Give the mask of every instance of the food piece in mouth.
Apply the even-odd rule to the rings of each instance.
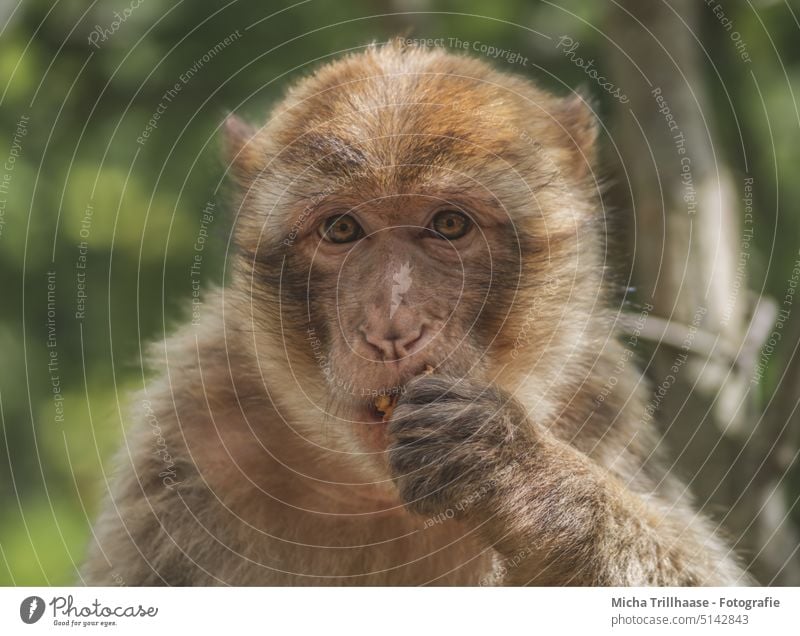
[[[392,395],[380,395],[375,398],[373,402],[373,405],[376,411],[381,415],[382,421],[384,423],[388,422],[391,418],[399,397],[399,394],[394,394]],[[428,363],[423,371],[422,375],[430,375],[435,369]]]
[[[391,417],[397,401],[397,395],[387,396],[389,395],[378,395],[374,401],[374,406],[376,410],[381,416],[383,422],[387,422]]]

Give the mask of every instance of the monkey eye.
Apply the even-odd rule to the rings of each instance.
[[[333,243],[345,243],[354,241],[362,237],[364,233],[362,228],[352,216],[345,214],[329,217],[320,224],[318,230],[320,237]]]
[[[471,228],[472,224],[471,220],[464,214],[455,210],[443,210],[435,214],[431,223],[431,229],[435,232],[438,238],[453,240],[463,237]]]

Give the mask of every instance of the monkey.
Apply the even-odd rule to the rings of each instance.
[[[154,376],[132,400],[129,425],[80,576],[88,585],[484,585],[663,586],[748,584],[748,575],[716,526],[695,508],[685,485],[670,470],[652,418],[647,418],[648,389],[631,353],[623,344],[613,300],[617,288],[606,266],[607,229],[598,167],[599,123],[582,95],[560,96],[474,57],[392,39],[333,60],[291,86],[262,126],[250,125],[232,113],[223,124],[222,145],[232,186],[234,252],[228,282],[207,291],[198,324],[181,328],[151,350]],[[388,418],[376,406],[388,396],[393,406]]]

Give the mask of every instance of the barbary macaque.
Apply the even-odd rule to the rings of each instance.
[[[197,326],[187,325],[154,349],[153,366],[162,371],[134,400],[132,425],[81,576],[88,584],[167,585],[730,585],[749,581],[713,524],[693,508],[685,486],[669,473],[646,405],[649,395],[632,355],[618,340],[613,281],[605,267],[606,229],[595,166],[597,126],[591,109],[580,96],[558,97],[481,60],[394,41],[339,59],[299,82],[258,129],[231,115],[224,124],[224,149],[236,187],[233,274],[224,288],[208,291]]]

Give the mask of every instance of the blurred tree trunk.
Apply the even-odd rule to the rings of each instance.
[[[689,483],[699,506],[727,529],[759,582],[800,585],[800,568],[795,550],[799,541],[787,516],[789,503],[781,478],[785,474],[787,457],[795,454],[787,435],[780,435],[793,405],[775,405],[769,418],[759,409],[757,385],[751,381],[763,340],[773,328],[775,305],[766,299],[754,299],[747,291],[747,233],[740,207],[746,176],[734,179],[724,157],[707,88],[709,63],[696,37],[702,41],[701,12],[710,10],[695,0],[675,0],[668,3],[622,0],[609,16],[608,35],[621,51],[611,44],[608,73],[624,90],[631,102],[617,105],[612,137],[623,161],[618,179],[630,188],[629,197],[636,217],[631,239],[638,302],[654,305],[644,335],[658,346],[646,371],[654,385],[653,406],[672,456],[677,458],[677,470]],[[779,435],[784,446],[772,446]],[[795,366],[795,383],[800,374]]]

